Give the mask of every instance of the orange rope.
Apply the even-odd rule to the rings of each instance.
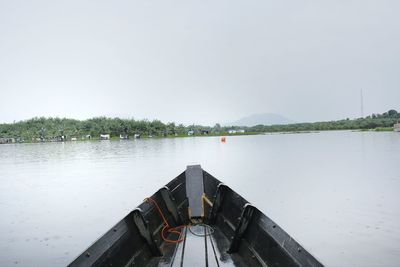
[[[161,236],[164,241],[168,243],[179,243],[183,241],[184,239],[182,236],[180,239],[174,240],[169,239],[165,237],[165,232],[179,235],[180,236],[181,235],[181,231],[178,230],[181,229],[185,227],[185,225],[183,225],[175,227],[170,227],[170,226],[157,202],[153,199],[149,197],[150,198],[146,198],[144,201],[148,202],[154,205],[158,211],[163,221],[164,225],[164,226],[161,231]]]

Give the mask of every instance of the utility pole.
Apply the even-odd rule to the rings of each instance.
[[[361,88],[360,94],[361,108],[361,117],[364,118],[364,110],[363,95],[363,91]]]

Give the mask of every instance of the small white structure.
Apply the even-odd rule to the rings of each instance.
[[[0,138],[0,144],[13,143],[15,143],[15,138]]]
[[[237,130],[237,133],[245,133],[245,130],[244,129],[241,129]]]
[[[121,140],[125,140],[129,139],[129,136],[126,134],[120,134],[120,138]]]
[[[238,132],[237,131],[232,129],[230,130],[228,130],[229,135],[230,134],[234,134]]]
[[[75,137],[71,137],[71,141],[77,141],[77,138]]]
[[[396,123],[396,125],[395,123],[393,127],[395,132],[400,132],[400,123]]]
[[[141,138],[140,137],[140,134],[134,134],[134,138],[137,139]]]
[[[100,140],[110,140],[110,134],[100,134]]]
[[[189,130],[187,134],[188,134],[188,136],[194,135],[194,131],[193,130]]]

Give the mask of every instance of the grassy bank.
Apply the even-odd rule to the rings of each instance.
[[[337,130],[362,130],[389,131],[393,130],[393,125],[400,120],[400,114],[395,110],[390,110],[381,114],[373,114],[364,118],[348,119],[332,121],[305,123],[298,123],[282,125],[258,125],[250,127],[240,126],[222,126],[218,123],[213,126],[191,125],[176,124],[172,122],[168,123],[164,123],[158,120],[152,120],[154,121],[99,117],[86,120],[79,120],[63,118],[34,118],[29,120],[5,124],[0,124],[0,144],[8,140],[22,140],[25,142],[33,142],[47,140],[60,140],[64,139],[69,140],[73,139],[82,140],[82,137],[92,136],[92,140],[98,140],[101,134],[109,134],[113,140],[119,140],[120,134],[132,137],[139,134],[142,138],[169,138],[195,136],[247,135],[266,133],[277,133],[281,132],[292,133],[299,132],[299,133],[320,131]]]

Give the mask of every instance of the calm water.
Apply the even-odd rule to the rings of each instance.
[[[210,137],[146,140],[7,145],[0,145],[0,266],[65,266],[101,235],[144,199],[185,169],[188,164],[200,163],[203,168],[232,187],[274,220],[327,266],[400,266],[400,133],[346,132],[325,132],[305,134],[279,134],[256,136],[228,137],[225,144],[220,143],[219,138]]]

